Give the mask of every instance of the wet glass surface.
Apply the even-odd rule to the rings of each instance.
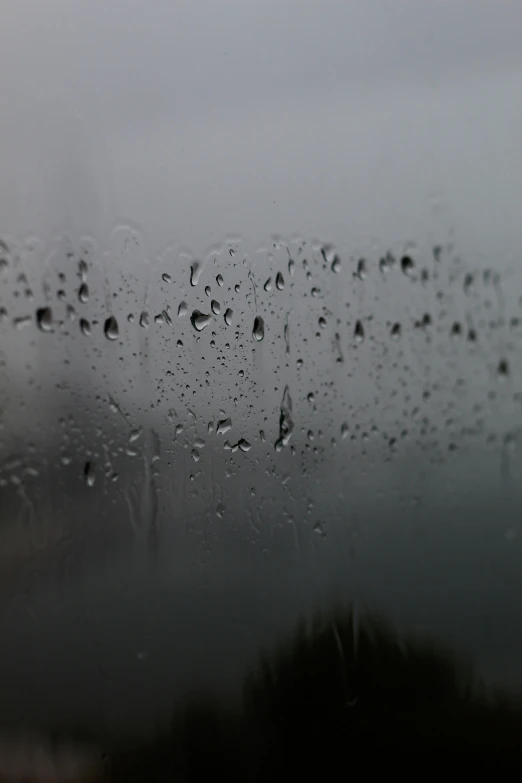
[[[113,779],[161,780],[170,771],[190,781],[223,770],[232,778],[263,780],[337,765],[348,735],[361,754],[441,748],[468,758],[471,746],[520,753],[522,670],[522,276],[519,6],[478,3],[371,3],[238,3],[146,7],[54,2],[6,4],[7,37],[0,53],[0,150],[3,168],[0,208],[0,688],[0,774],[13,781],[17,763],[66,775],[101,775],[99,763]]]

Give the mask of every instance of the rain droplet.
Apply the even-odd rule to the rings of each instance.
[[[51,332],[53,328],[52,311],[51,307],[47,307],[39,308],[36,312],[36,318],[38,326],[42,332]]]
[[[339,273],[341,268],[341,262],[339,257],[336,253],[331,263],[331,269],[333,273]]]
[[[396,341],[400,339],[402,329],[400,323],[396,322],[396,323],[392,325],[390,333],[392,339]]]
[[[221,519],[223,518],[224,513],[225,509],[223,505],[219,502],[216,507],[216,516]]]
[[[260,316],[256,316],[254,320],[253,330],[252,334],[255,341],[262,341],[264,337],[264,319]]]
[[[201,272],[201,266],[198,262],[194,262],[191,266],[190,282],[192,286],[197,286]]]
[[[117,321],[114,316],[110,316],[105,320],[104,327],[104,333],[107,338],[112,341],[116,340],[119,335],[119,329]]]
[[[278,290],[283,290],[285,285],[284,278],[281,272],[278,272],[276,276],[276,286]]]
[[[509,365],[507,359],[501,359],[497,367],[497,374],[500,380],[505,380],[509,375]]]
[[[281,448],[287,446],[290,440],[294,426],[292,418],[292,402],[289,391],[289,387],[287,385],[284,390],[283,397],[280,406],[279,429],[279,439],[275,442],[275,447],[278,452]]]
[[[132,443],[136,442],[140,437],[142,433],[142,429],[141,428],[137,428],[130,431],[129,436],[129,442]]]
[[[79,276],[82,281],[82,282],[86,282],[88,269],[88,266],[85,260],[80,260],[78,264],[78,272]]]
[[[229,327],[232,323],[232,320],[233,312],[229,307],[225,312],[224,317],[225,322]]]
[[[210,297],[211,293],[211,287],[208,285],[207,285],[204,290],[205,290],[205,294],[208,296],[206,297]]]
[[[198,332],[201,331],[210,323],[211,319],[210,315],[201,313],[200,311],[196,309],[193,312],[190,319],[193,326]]]
[[[270,276],[266,281],[264,285],[264,290],[268,292],[270,292],[271,291],[273,286],[272,283],[272,279]]]
[[[178,315],[179,317],[183,317],[186,315],[187,311],[187,305],[185,301],[183,301],[179,304],[178,309]]]
[[[363,342],[365,337],[365,333],[363,325],[361,320],[357,320],[355,325],[354,334],[354,338],[355,342],[359,344]]]
[[[317,522],[314,526],[313,528],[313,532],[318,536],[322,538],[326,538],[326,533],[324,529],[323,525],[321,522]]]
[[[90,323],[87,319],[81,318],[79,323],[80,327],[81,333],[86,336],[90,336],[91,332],[91,327]]]
[[[464,278],[463,286],[464,294],[468,295],[472,294],[474,289],[474,277],[472,273],[467,273]]]
[[[326,319],[322,316],[320,318],[319,316],[318,322],[319,326],[323,329],[326,327],[327,323]]]
[[[211,305],[211,309],[213,313],[213,314],[218,315],[220,314],[220,305],[218,301],[214,300],[212,300]]]
[[[231,418],[226,418],[218,421],[217,428],[216,430],[217,434],[224,434],[230,430],[232,426]]]
[[[244,452],[248,452],[251,448],[251,444],[246,440],[242,438],[238,442],[238,446],[240,450]]]
[[[295,263],[291,258],[288,263],[288,271],[291,278],[294,274],[295,268]]]
[[[312,297],[316,298],[320,296],[320,292],[321,293],[319,288],[314,286],[311,290],[311,293]]]
[[[367,275],[367,271],[366,262],[364,258],[362,258],[358,260],[356,276],[361,280],[365,279]]]
[[[344,422],[341,426],[341,437],[345,440],[348,436],[349,432],[349,428],[346,422]]]
[[[404,255],[401,259],[401,270],[405,275],[409,276],[413,273],[415,266],[413,259],[408,255]]]
[[[171,276],[167,273],[163,273],[162,276],[162,280],[167,283],[170,283],[172,280]]]
[[[200,454],[198,450],[199,449],[194,448],[191,452],[191,456],[194,461],[197,462],[200,460]]]
[[[87,284],[83,282],[78,291],[78,298],[81,303],[87,303],[89,298],[89,289]]]
[[[313,392],[309,392],[311,393],[308,393],[307,398],[308,402],[313,403],[315,400],[315,396]]]
[[[162,313],[156,314],[154,317],[154,322],[157,324],[163,324],[165,319],[164,320],[163,311]]]
[[[88,487],[92,487],[95,482],[95,476],[94,467],[91,461],[87,461],[84,465],[84,478],[86,483]]]
[[[216,281],[219,287],[222,287],[223,285],[223,278],[221,274],[218,274],[216,277]]]
[[[139,325],[143,328],[148,329],[150,324],[150,320],[148,312],[144,311],[140,314],[139,321]]]
[[[460,337],[462,333],[462,328],[460,323],[456,322],[452,325],[452,326],[450,334],[453,339],[456,339]]]

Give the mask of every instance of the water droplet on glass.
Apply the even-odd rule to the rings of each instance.
[[[346,422],[344,422],[341,426],[341,437],[345,440],[348,436],[349,432],[349,428]]]
[[[260,316],[256,316],[254,320],[253,330],[252,334],[255,341],[262,341],[264,337],[264,319]]]
[[[361,280],[363,280],[366,278],[367,274],[367,270],[366,263],[365,259],[362,258],[358,260],[356,276]]]
[[[319,297],[321,292],[319,288],[314,286],[311,290],[311,296],[315,298]]]
[[[315,534],[321,538],[326,538],[326,534],[322,523],[318,522],[314,525],[313,530],[314,534]]]
[[[221,519],[223,518],[225,509],[223,505],[219,502],[216,507],[216,516]]]
[[[408,255],[404,255],[401,259],[401,269],[404,275],[410,276],[413,273],[415,266],[413,259]]]
[[[210,315],[201,313],[199,310],[194,310],[192,314],[190,319],[193,326],[198,332],[203,330],[209,323],[211,319]]]
[[[315,400],[315,396],[313,392],[309,392],[311,393],[308,393],[307,398],[308,402],[313,403]]]
[[[398,323],[393,324],[390,331],[391,338],[396,341],[400,339],[402,329],[400,323],[396,322]]]
[[[246,440],[242,438],[242,439],[239,440],[238,445],[239,449],[244,452],[248,452],[251,448],[251,444]]]
[[[464,292],[467,296],[468,295],[472,294],[474,289],[474,277],[472,273],[467,273],[464,278],[463,286]]]
[[[274,447],[279,451],[283,447],[287,446],[290,440],[294,426],[292,418],[292,402],[288,386],[285,387],[280,407],[279,426],[279,437]]]
[[[29,326],[32,322],[32,317],[28,315],[26,316],[18,316],[13,319],[13,324],[17,329],[21,329],[26,326]]]
[[[129,442],[132,443],[136,442],[140,437],[142,433],[142,429],[141,428],[138,428],[131,430],[129,434]]]
[[[331,263],[331,269],[333,273],[339,273],[341,268],[341,262],[339,257],[336,253]]]
[[[198,262],[194,262],[191,266],[190,282],[192,286],[197,286],[201,272],[201,266]]]
[[[224,434],[230,430],[232,426],[232,423],[230,418],[226,418],[219,421],[218,422],[217,428],[216,430],[217,434]]]
[[[460,337],[462,333],[462,328],[460,323],[456,322],[452,325],[452,326],[450,334],[453,339],[456,339]]]
[[[119,329],[117,321],[114,316],[110,316],[110,317],[106,319],[104,326],[104,333],[108,340],[113,341],[117,339],[119,335]]]
[[[200,454],[198,450],[199,449],[194,448],[191,452],[191,456],[194,461],[197,462],[200,460]]]
[[[78,273],[80,278],[82,282],[86,282],[88,270],[88,266],[85,260],[80,260],[78,264]]]
[[[139,318],[139,325],[143,328],[148,329],[149,327],[150,321],[148,312],[144,311],[142,311]]]
[[[291,278],[294,274],[295,268],[295,263],[291,258],[288,263],[288,271]]]
[[[78,291],[78,298],[81,303],[87,303],[89,298],[89,289],[87,284],[83,282]]]
[[[164,318],[163,311],[162,313],[156,314],[154,317],[154,322],[157,324],[163,324],[165,320]]]
[[[222,287],[223,285],[223,278],[221,274],[218,274],[216,277],[216,281],[219,287]]]
[[[278,290],[283,290],[285,285],[284,278],[281,272],[278,272],[276,276],[276,286]]]
[[[497,367],[497,375],[500,380],[505,380],[509,375],[509,365],[507,359],[501,359]]]
[[[211,293],[211,287],[208,285],[207,285],[204,290],[207,297],[210,297]]]
[[[273,286],[272,283],[272,278],[269,277],[266,281],[264,285],[264,290],[268,292],[270,292],[271,291]]]
[[[39,308],[36,312],[36,318],[38,326],[42,332],[49,332],[53,330],[52,308],[48,307]]]
[[[355,325],[354,332],[354,338],[355,342],[359,344],[363,342],[365,337],[365,333],[363,325],[361,321],[357,320]]]
[[[90,336],[91,332],[91,327],[90,323],[87,319],[81,318],[79,324],[81,333],[86,336]]]
[[[326,328],[327,323],[326,319],[322,316],[320,318],[319,316],[318,322],[319,326],[323,329]]]
[[[298,360],[297,358],[296,365],[297,369],[301,369],[303,366],[303,359],[299,358]]]
[[[218,315],[220,314],[220,304],[216,300],[212,300],[211,305],[211,309],[213,313],[213,314]]]
[[[178,315],[179,317],[183,317],[186,315],[187,311],[187,305],[185,301],[183,301],[179,304],[178,309]]]
[[[225,312],[224,317],[225,322],[229,327],[232,323],[232,320],[233,312],[229,307]]]
[[[92,487],[95,482],[95,476],[94,467],[91,461],[87,461],[84,466],[84,478],[86,483],[88,487]]]
[[[170,275],[167,273],[163,273],[162,276],[162,280],[167,283],[170,283],[172,279]]]

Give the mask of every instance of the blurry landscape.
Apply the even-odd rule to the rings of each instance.
[[[301,624],[273,650],[264,653],[244,681],[240,703],[233,708],[209,692],[199,692],[174,709],[169,724],[150,728],[147,737],[108,736],[98,727],[62,727],[38,744],[25,735],[0,743],[0,780],[12,783],[13,757],[26,747],[27,781],[43,780],[44,763],[54,764],[54,773],[44,780],[168,781],[201,781],[218,774],[229,780],[285,780],[293,776],[342,774],[346,764],[399,764],[402,772],[418,770],[419,763],[433,762],[460,763],[469,771],[479,771],[482,764],[491,759],[508,765],[512,773],[522,770],[522,692],[515,696],[482,686],[470,662],[426,638],[399,633],[379,616],[338,607]],[[75,773],[66,775],[66,764],[76,764]]]

